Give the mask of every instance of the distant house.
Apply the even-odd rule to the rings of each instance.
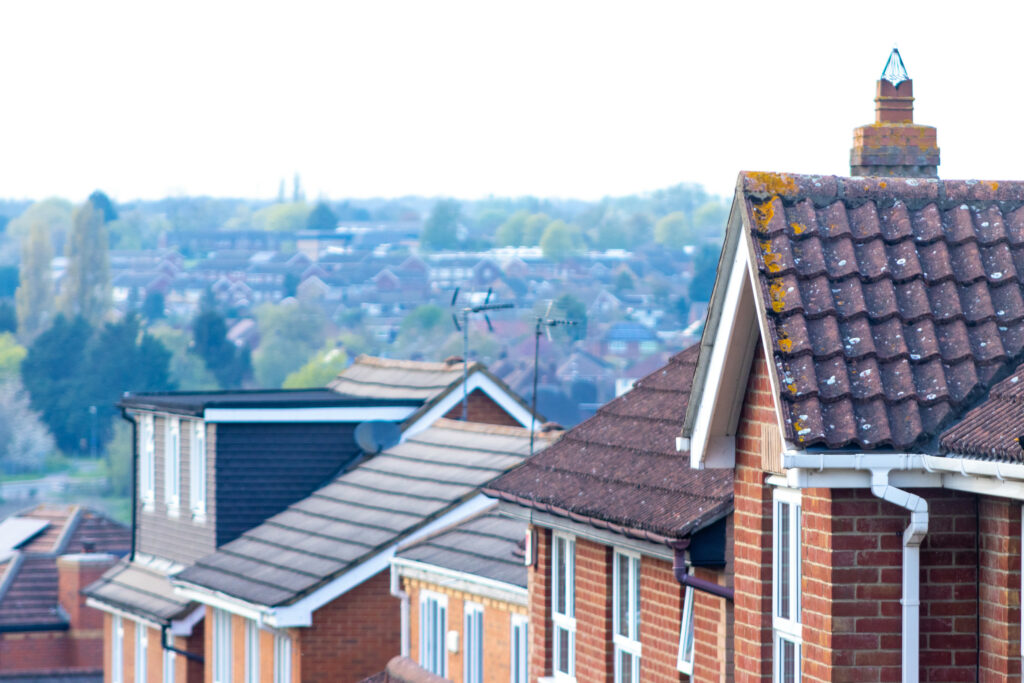
[[[401,442],[346,469],[321,488],[172,577],[176,590],[212,610],[212,627],[207,632],[207,680],[235,680],[243,675],[254,680],[272,670],[279,680],[356,682],[381,670],[403,646],[401,634],[409,632],[412,617],[409,598],[391,578],[389,564],[398,546],[428,535],[483,510],[489,504],[477,488],[525,459],[532,443],[527,429],[441,419],[422,431],[404,431]],[[549,439],[538,435],[534,447],[541,451]]]
[[[498,514],[496,503],[480,513],[429,536],[400,547],[392,560],[392,572],[407,595],[409,617],[406,631],[402,633],[402,652],[428,671],[461,683],[481,683],[486,680],[527,683],[528,643],[528,610],[527,571],[522,544],[527,526],[525,522]],[[448,636],[449,632],[459,633],[458,641],[453,643]]]
[[[657,352],[661,347],[661,343],[653,330],[641,324],[633,322],[620,322],[612,325],[600,340],[600,354],[606,356],[618,356],[632,359],[640,355],[647,355]]]
[[[103,613],[86,606],[79,590],[96,579],[130,549],[131,535],[127,527],[97,512],[79,506],[45,504],[19,513],[0,522],[0,679],[77,681],[89,683],[103,681]]]

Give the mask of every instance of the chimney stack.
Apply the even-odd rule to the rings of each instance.
[[[851,176],[919,177],[938,178],[939,152],[935,127],[913,124],[913,86],[898,51],[895,47],[890,55],[876,88],[875,123],[855,128],[853,147],[851,151]]]

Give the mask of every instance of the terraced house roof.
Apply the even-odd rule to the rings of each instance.
[[[784,414],[787,440],[805,447],[922,449],[1020,363],[1024,349],[1024,183],[941,180],[930,178],[874,178],[742,173],[736,197],[748,228]]]

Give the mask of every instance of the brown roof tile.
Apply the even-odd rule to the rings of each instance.
[[[911,178],[850,178],[743,173],[738,200],[746,211],[783,401],[788,440],[806,446],[906,449],[925,446],[1024,357],[1024,183],[963,181]]]
[[[940,443],[943,452],[963,456],[1017,462],[1024,462],[1024,451],[1019,441],[1024,434],[1024,364],[1009,377],[994,385],[985,401],[967,413],[965,417],[942,435]]]
[[[696,345],[672,357],[667,365],[637,382],[632,390],[601,407],[594,416],[566,433],[561,440],[485,487],[485,494],[583,521],[599,521],[629,535],[664,541],[683,538],[703,524],[721,516],[732,504],[732,470],[690,470],[687,454],[676,452],[675,442],[687,404],[698,352]]]

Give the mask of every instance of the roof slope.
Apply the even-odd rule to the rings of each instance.
[[[463,374],[463,362],[427,362],[389,359],[359,355],[352,364],[338,375],[328,386],[333,391],[347,395],[374,398],[430,400],[434,398],[454,383],[461,381]],[[471,363],[468,370],[473,370],[477,363]]]
[[[527,588],[527,569],[522,560],[522,553],[517,551],[523,539],[527,525],[524,521],[514,519],[498,514],[496,504],[486,511],[397,550],[396,557],[466,573],[524,588]]]
[[[1014,462],[1024,462],[1024,451],[1019,440],[1024,434],[1024,365],[1021,365],[1011,376],[995,385],[984,402],[967,413],[965,417],[942,435],[940,445],[943,452],[964,456],[970,456]]]
[[[332,482],[179,573],[174,579],[261,605],[274,606],[289,604],[404,538],[458,504],[473,496],[480,486],[524,460],[529,450],[529,433],[526,429],[444,420],[337,476]]]
[[[757,173],[742,173],[736,197],[748,228],[782,401],[788,440],[805,446],[909,449],[925,445],[1019,361],[1024,347],[1024,183],[900,178],[849,178]]]
[[[637,382],[633,389],[600,408],[594,416],[566,433],[562,439],[518,468],[506,474],[485,488],[485,493],[515,503],[583,521],[610,526],[622,534],[667,543],[686,536],[706,522],[714,521],[732,506],[732,470],[691,470],[687,456],[676,451],[676,439],[685,413],[698,352],[697,345],[673,356],[665,366]]]
[[[159,623],[168,623],[188,610],[195,603],[174,594],[173,588],[168,579],[168,573],[154,566],[149,566],[137,561],[133,562],[125,559],[109,569],[101,578],[83,590],[84,594],[125,611]]]

